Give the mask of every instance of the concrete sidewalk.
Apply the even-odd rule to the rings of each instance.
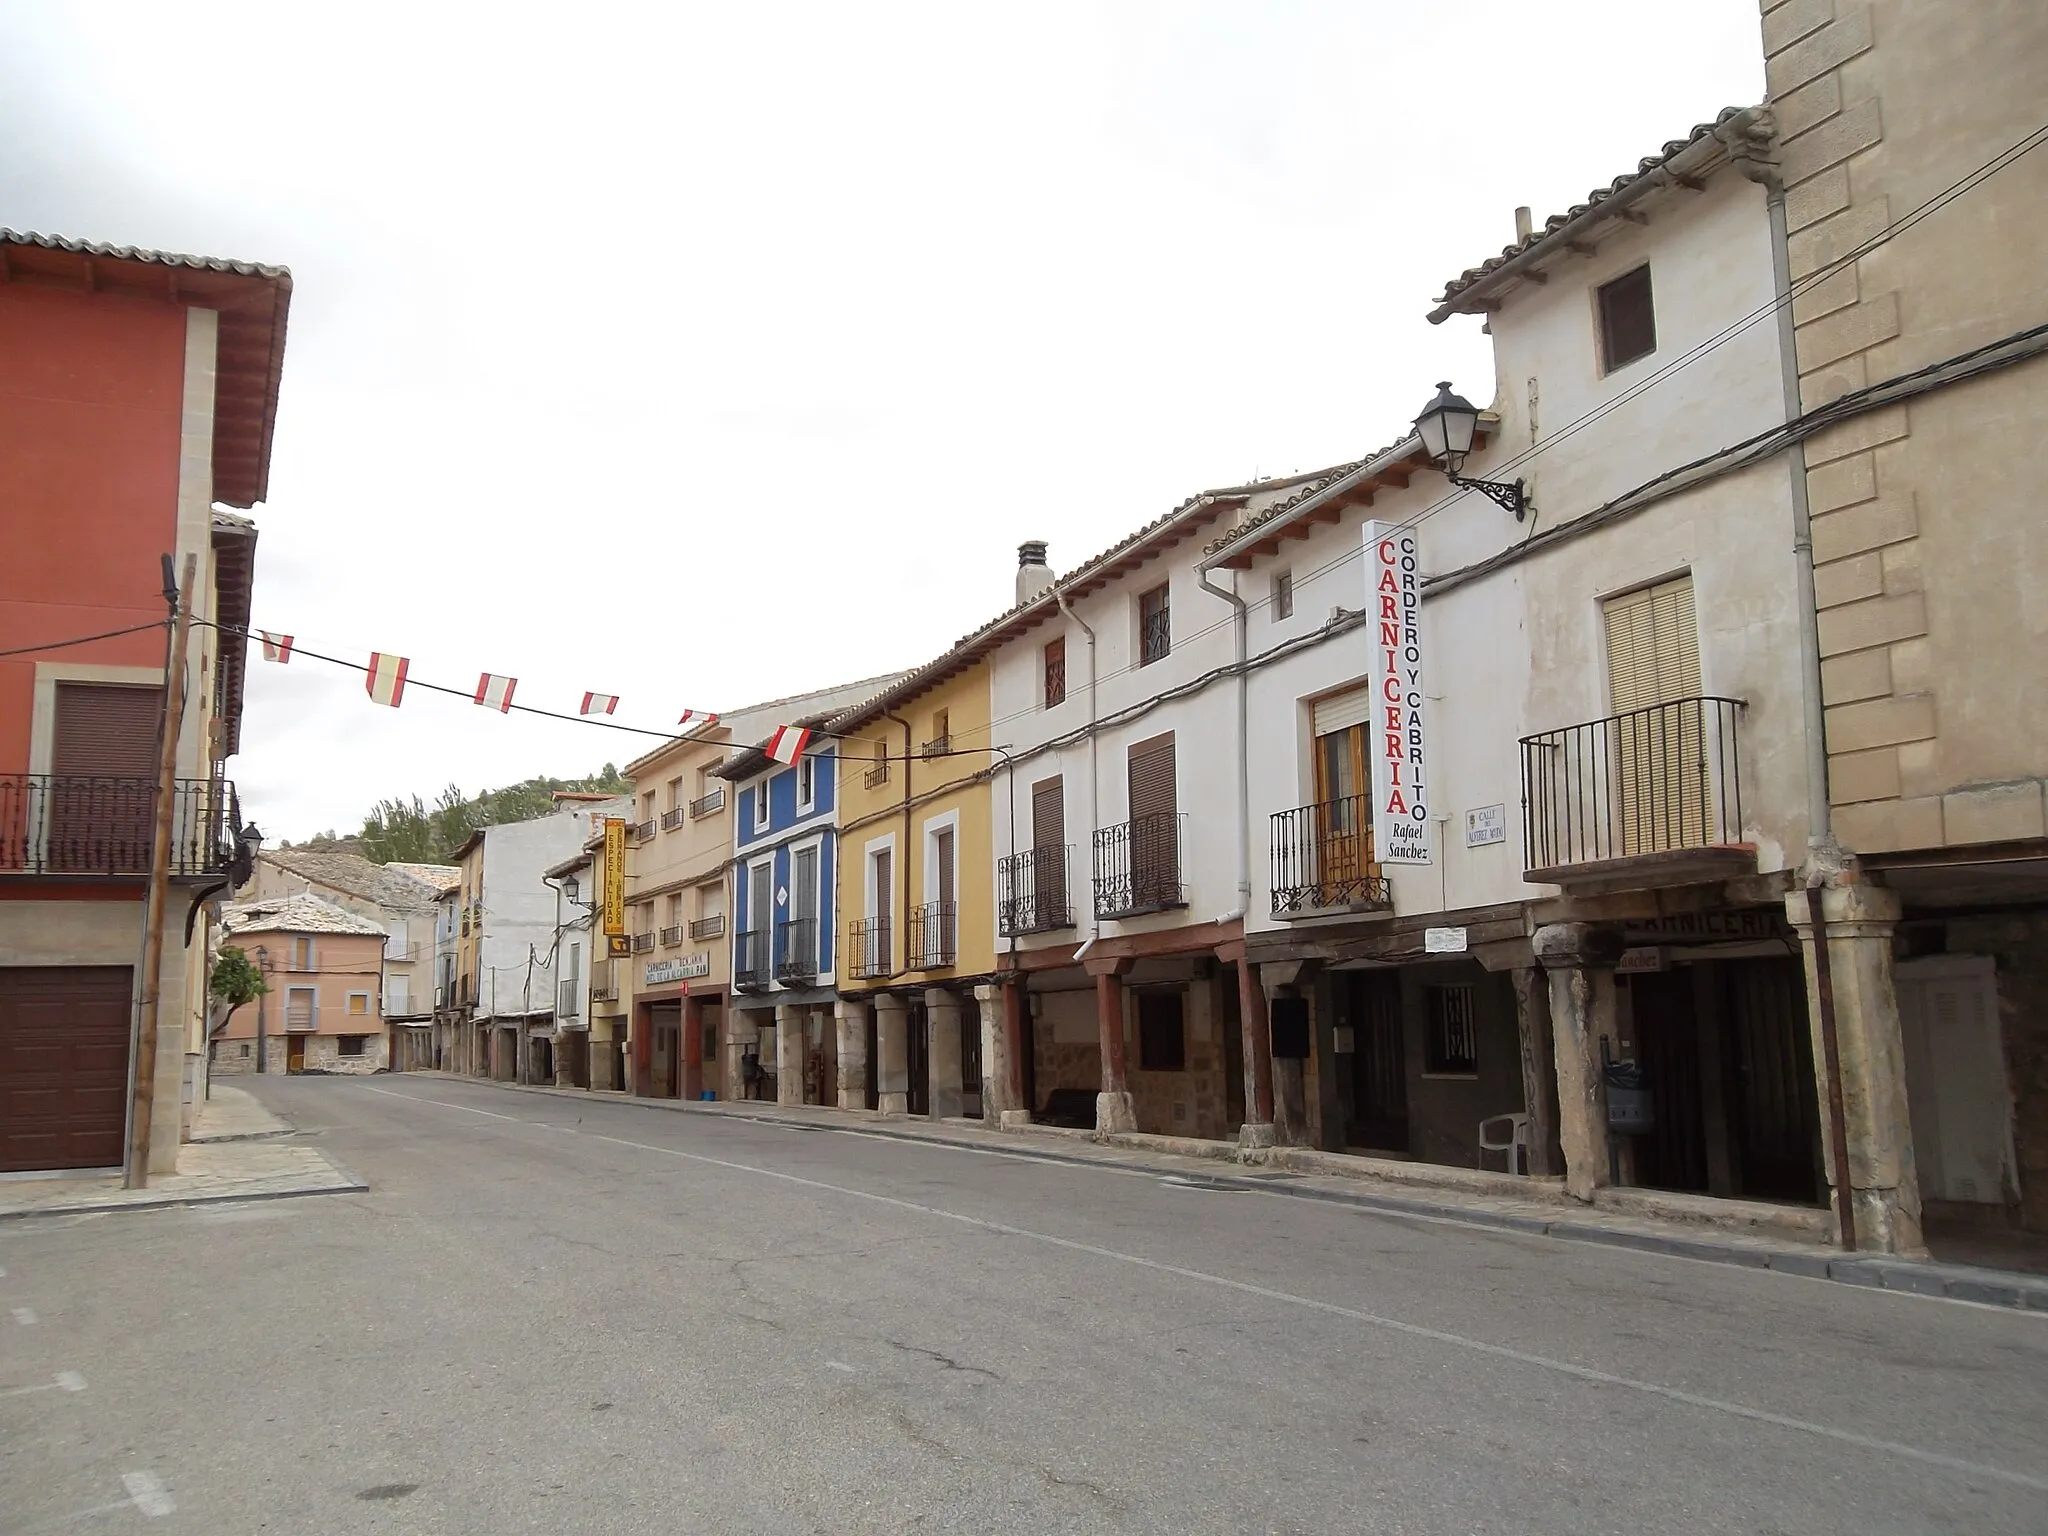
[[[203,1108],[193,1138],[180,1148],[177,1173],[152,1176],[146,1189],[126,1189],[121,1174],[100,1172],[40,1178],[0,1179],[0,1221],[36,1216],[160,1208],[183,1205],[362,1191],[368,1187],[313,1147],[287,1143],[294,1130],[241,1089],[217,1084]]]
[[[2048,1276],[1874,1255],[1845,1254],[1802,1235],[1817,1229],[1806,1211],[1747,1202],[1705,1201],[1641,1190],[1616,1190],[1591,1209],[1568,1199],[1560,1182],[1433,1165],[1405,1164],[1292,1148],[1275,1148],[1263,1166],[1240,1165],[1230,1144],[1142,1134],[1108,1136],[1048,1126],[994,1129],[977,1120],[913,1120],[870,1112],[747,1101],[701,1102],[633,1097],[613,1092],[512,1084],[423,1071],[403,1076],[470,1082],[511,1092],[781,1125],[803,1130],[873,1136],[1046,1161],[1121,1168],[1216,1188],[1279,1195],[1601,1245],[2001,1307],[2048,1312]],[[1699,1213],[1721,1214],[1725,1225],[1703,1223]]]

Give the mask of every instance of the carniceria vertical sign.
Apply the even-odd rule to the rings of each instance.
[[[609,955],[616,956],[629,953],[625,927],[625,869],[627,822],[621,818],[606,818],[604,825],[604,865],[602,889],[602,924]]]
[[[1375,521],[1364,524],[1369,611],[1372,615],[1374,714],[1371,760],[1376,860],[1383,864],[1426,865],[1432,862],[1426,746],[1426,716],[1418,540],[1412,527]]]

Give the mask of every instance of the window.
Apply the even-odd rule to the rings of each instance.
[[[798,782],[798,807],[801,812],[814,809],[816,801],[816,759],[807,755],[800,759],[797,766]]]
[[[386,1013],[392,1015],[403,1015],[410,1012],[410,976],[402,974],[388,976],[386,983]]]
[[[1477,1075],[1477,996],[1475,987],[1468,984],[1427,988],[1427,1030],[1425,1044],[1425,1074],[1472,1077]]]
[[[347,997],[347,1013],[351,1016],[366,1016],[370,1013],[369,994],[364,992],[350,992]]]
[[[1655,351],[1656,344],[1650,268],[1646,264],[1596,289],[1599,322],[1602,372],[1609,374]]]
[[[251,1053],[250,1044],[247,1042],[241,1042],[239,1054],[243,1058],[248,1058]]]
[[[757,831],[764,830],[769,826],[769,790],[770,780],[764,779],[752,790],[753,825]]]
[[[667,788],[668,810],[673,811],[681,809],[687,804],[683,790],[683,780],[679,777],[668,781]]]
[[[1711,817],[1707,782],[1697,769],[1711,760],[1699,709],[1682,702],[1700,697],[1702,684],[1693,587],[1689,574],[1612,598],[1604,604],[1611,703],[1617,718],[1613,728],[1612,786],[1616,794],[1623,855],[1628,856],[1706,843]]]
[[[342,1036],[339,1041],[339,1055],[343,1057],[362,1057],[367,1054],[368,1036],[358,1035]]]
[[[317,1027],[318,1005],[316,989],[310,987],[289,987],[286,994],[286,1028],[296,1030],[310,1030]]]
[[[1291,618],[1294,610],[1293,580],[1291,571],[1282,570],[1272,576],[1271,595],[1271,619],[1277,622]]]
[[[948,709],[940,709],[933,712],[931,720],[931,735],[929,749],[934,754],[950,750],[950,717]]]
[[[1049,641],[1043,648],[1043,707],[1051,709],[1063,702],[1066,696],[1066,676],[1064,638]]]
[[[315,969],[315,944],[311,938],[298,937],[291,940],[289,968],[296,971],[310,971]]]
[[[1136,994],[1139,1042],[1139,1067],[1145,1071],[1180,1071],[1185,1069],[1185,1036],[1182,992],[1177,989],[1169,991],[1141,991]]]
[[[1139,630],[1139,666],[1149,665],[1166,657],[1171,650],[1169,596],[1168,585],[1162,584],[1141,594],[1138,600]]]

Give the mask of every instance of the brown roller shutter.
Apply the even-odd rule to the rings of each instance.
[[[51,771],[54,775],[132,778],[154,783],[157,769],[157,742],[162,704],[160,688],[59,683],[55,691],[55,714]]]
[[[149,869],[162,692],[148,687],[61,683],[56,685],[51,764],[45,816],[45,867],[58,872],[140,874]]]
[[[1038,850],[1057,849],[1065,844],[1063,780],[1057,776],[1034,784],[1032,794],[1033,849]]]
[[[1130,815],[1133,821],[1155,816],[1172,816],[1177,810],[1175,742],[1171,733],[1132,746],[1129,750],[1128,774]]]
[[[117,1166],[123,1161],[132,982],[128,968],[0,968],[0,1172]]]
[[[955,839],[953,828],[948,827],[937,831],[934,836],[937,879],[936,899],[946,908],[951,909],[956,897],[956,877],[954,853]]]

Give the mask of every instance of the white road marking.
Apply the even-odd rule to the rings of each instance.
[[[158,1477],[149,1471],[135,1471],[122,1474],[122,1481],[129,1493],[131,1503],[147,1517],[155,1518],[172,1514],[177,1506]]]
[[[829,1368],[850,1374],[856,1374],[856,1368],[849,1364],[833,1360],[829,1360],[824,1363]]]
[[[38,1320],[36,1312],[30,1307],[15,1307],[11,1309],[11,1314],[15,1322],[20,1325],[35,1325]]]
[[[83,1391],[86,1385],[83,1375],[72,1371],[59,1372],[50,1382],[0,1390],[0,1398],[30,1394],[50,1390]]]

